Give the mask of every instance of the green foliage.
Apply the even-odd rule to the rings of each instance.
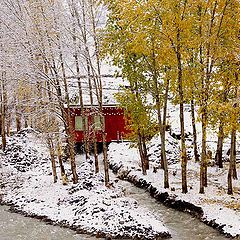
[[[116,98],[120,104],[125,110],[125,114],[127,123],[131,131],[129,137],[132,140],[136,142],[137,140],[137,136],[139,132],[143,135],[149,139],[157,132],[156,123],[153,119],[152,114],[153,116],[152,106],[148,102],[148,90],[150,89],[149,82],[144,75],[144,66],[142,63],[142,58],[136,54],[129,54],[125,59],[121,59],[118,66],[121,66],[122,74],[124,78],[128,79],[129,83],[129,88],[123,88],[117,95],[116,93]]]
[[[129,89],[125,89],[115,95],[117,99],[120,104],[120,106],[124,108],[125,112],[125,120],[129,128],[130,132],[128,138],[134,142],[137,142],[138,135],[138,131],[140,131],[141,135],[145,136],[147,140],[149,140],[155,135],[158,130],[158,126],[155,120],[153,120],[152,114],[152,108],[149,106],[147,106],[145,101],[137,94]]]

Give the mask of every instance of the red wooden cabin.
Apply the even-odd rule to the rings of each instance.
[[[99,112],[97,106],[84,106],[84,116],[81,116],[81,110],[79,106],[74,106],[70,108],[72,120],[76,143],[81,143],[85,140],[83,138],[84,122],[85,120],[85,128],[87,125],[88,131],[88,138],[89,140],[93,139],[93,124],[95,128],[97,142],[102,142],[100,123],[100,117]],[[126,123],[125,122],[123,109],[120,108],[115,105],[104,105],[103,108],[104,123],[106,135],[106,142],[109,143],[115,141],[121,141],[126,140],[126,136],[129,131],[126,127]]]

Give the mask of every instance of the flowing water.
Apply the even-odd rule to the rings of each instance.
[[[121,181],[121,185],[122,185],[127,189],[126,194],[130,197],[136,199],[141,206],[145,207],[149,210],[153,212],[157,218],[163,221],[165,225],[170,231],[173,240],[220,240],[229,239],[220,234],[218,231],[212,228],[201,222],[197,219],[193,218],[191,215],[166,207],[151,197],[149,193],[142,189],[137,188],[130,183]]]
[[[77,234],[73,231],[66,228],[62,228],[60,227],[47,224],[36,219],[25,217],[19,214],[8,212],[9,207],[5,206],[0,206],[0,240],[95,240],[96,238],[87,235]]]

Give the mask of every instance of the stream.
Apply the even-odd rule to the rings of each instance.
[[[19,214],[8,212],[9,207],[5,206],[0,206],[0,240],[94,240],[97,238],[86,235],[79,234],[69,229],[51,225],[47,224],[46,223],[36,219],[25,217]]]
[[[121,185],[122,185],[127,189],[126,194],[130,197],[135,198],[140,205],[147,208],[149,211],[153,212],[156,217],[164,222],[165,226],[169,229],[173,240],[220,240],[229,239],[222,235],[216,230],[212,228],[201,222],[197,219],[193,217],[189,214],[185,213],[166,207],[162,204],[158,202],[153,198],[151,197],[149,193],[142,189],[136,187],[130,183],[125,181],[121,181]]]

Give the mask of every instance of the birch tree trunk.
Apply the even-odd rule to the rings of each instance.
[[[18,133],[21,129],[21,116],[18,112],[18,109],[16,109],[15,118],[17,131]]]
[[[195,111],[194,101],[195,100],[191,99],[191,117],[192,121],[193,135],[193,141],[194,153],[195,161],[198,162],[199,162],[199,157],[197,145],[197,135],[196,126]]]
[[[224,139],[223,118],[225,116],[221,116],[219,125],[218,136],[217,148],[215,158],[216,164],[217,164],[219,168],[223,168],[223,155],[222,157],[223,145]],[[224,104],[227,100],[227,98],[229,91],[228,85],[227,88],[226,86],[223,92],[223,95],[222,100]]]
[[[96,68],[96,73],[94,78],[94,82],[99,108],[100,119],[101,131],[103,147],[103,157],[104,165],[105,181],[105,185],[109,187],[109,164],[107,154],[106,131],[105,133],[105,121],[103,111],[103,92],[101,75],[100,56],[99,42],[98,42],[96,26],[96,21],[93,10],[94,5],[94,1],[90,0],[90,12],[92,24],[93,37],[95,50]],[[93,66],[91,66],[93,71],[94,73],[95,71],[93,67]]]
[[[228,178],[228,192],[226,192],[230,195],[234,194],[233,193],[233,187],[232,182],[233,176],[234,164],[234,160],[236,157],[235,141],[236,135],[236,131],[233,127],[231,134],[231,140],[230,157],[229,163]]]
[[[2,150],[5,151],[6,147],[6,110],[7,98],[6,85],[5,87],[6,81],[6,72],[4,71],[2,72],[1,81],[1,128],[2,146]]]
[[[82,26],[82,33],[84,48],[84,56],[86,63],[87,73],[89,92],[89,96],[90,104],[93,111],[93,90],[91,72],[91,60],[90,53],[88,45],[87,34],[86,18],[86,4],[85,0],[83,0],[81,1],[82,11],[82,17],[83,21]],[[90,149],[90,139],[89,130],[87,127],[86,132],[86,136],[87,140],[86,147],[86,155],[89,159]],[[96,143],[96,136],[94,124],[91,126],[93,133],[93,138],[94,146]],[[96,172],[100,170],[95,168],[95,172]],[[95,162],[99,160],[97,159],[95,159]],[[96,156],[97,156],[97,154],[93,155]],[[94,149],[96,149],[95,146]]]
[[[238,179],[236,165],[236,131],[235,131],[231,134],[233,134],[233,154],[232,159],[233,157],[232,162],[232,168],[233,166],[232,175],[233,179],[236,180]]]
[[[52,170],[53,178],[53,182],[56,183],[57,181],[56,163],[55,159],[54,148],[53,142],[51,138],[49,137],[48,136],[47,142],[49,150],[51,160]]]
[[[70,161],[71,169],[73,176],[73,182],[75,185],[78,181],[78,178],[76,170],[75,153],[74,146],[75,148],[74,133],[73,128],[71,120],[70,103],[69,94],[66,76],[64,64],[61,49],[59,49],[60,51],[60,59],[62,72],[63,76],[63,80],[65,92],[65,97],[67,104],[67,132],[68,140],[70,155]]]
[[[147,149],[146,142],[146,138],[144,134],[142,136],[142,144],[144,156],[146,169],[149,170],[149,166],[150,168],[149,163],[149,159]]]
[[[207,149],[206,143],[206,139],[207,121],[207,113],[205,108],[203,108],[202,117],[202,151],[201,156],[200,173],[200,193],[204,193],[204,187],[208,186],[207,185],[206,173],[207,171],[207,156],[206,147]]]
[[[7,113],[6,128],[6,134],[9,138],[10,135],[11,125],[11,111],[10,113],[7,109]]]
[[[186,193],[188,192],[187,185],[187,159],[186,148],[185,139],[184,120],[184,102],[183,87],[183,83],[182,74],[183,76],[182,67],[182,58],[180,50],[180,30],[178,27],[177,34],[177,44],[176,51],[178,66],[178,90],[180,105],[180,119],[181,139],[181,156],[182,162],[181,160],[182,174],[182,193]]]
[[[216,163],[217,164],[219,168],[223,168],[223,161],[222,157],[223,145],[224,136],[223,127],[223,123],[221,119],[220,121],[218,133],[218,138],[217,147],[215,159]]]
[[[166,155],[166,148],[165,144],[166,136],[166,128],[167,110],[168,98],[169,88],[170,80],[171,79],[167,78],[165,89],[164,100],[163,117],[163,130],[162,134],[163,134],[161,142],[163,142],[164,143],[161,149],[161,167],[164,169],[168,168],[168,163]],[[165,178],[168,178],[168,174],[167,172]],[[166,186],[169,185],[167,180],[166,182]],[[165,154],[165,158],[164,160],[164,156]]]
[[[143,175],[147,175],[147,171],[146,162],[145,156],[143,148],[142,137],[140,129],[138,129],[138,147],[140,155],[142,170]]]
[[[77,36],[76,32],[76,28],[77,22],[80,28],[81,26],[81,25],[79,21],[79,14],[76,8],[74,1],[71,1],[71,4],[69,3],[70,8],[72,8],[72,13],[71,11],[73,23],[72,35],[74,48],[74,56],[76,69],[78,86],[79,99],[80,105],[80,110],[81,108],[80,114],[83,118],[83,134],[84,146],[86,157],[86,159],[89,159],[89,144],[87,141],[87,131],[88,126],[86,126],[84,107],[83,97],[83,93],[81,80],[80,75],[80,66],[78,52]]]
[[[68,180],[67,181],[67,177],[66,175],[64,166],[63,162],[62,153],[62,146],[59,138],[57,141],[57,152],[59,164],[61,173],[62,181],[63,185],[66,185]]]
[[[157,74],[156,63],[156,59],[154,49],[152,55],[153,57],[153,79],[155,91],[155,98],[157,111],[158,119],[158,123],[160,131],[161,147],[161,158],[160,163],[161,161],[161,166],[164,170],[164,188],[169,188],[169,183],[168,168],[168,164],[166,154],[165,137],[166,119],[167,103],[168,89],[169,81],[167,84],[165,93],[164,112],[164,119],[162,122],[161,107],[159,91],[159,87]]]

